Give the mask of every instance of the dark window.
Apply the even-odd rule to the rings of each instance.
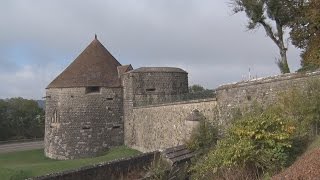
[[[120,128],[120,125],[115,125],[111,128],[116,129]]]
[[[100,93],[100,87],[96,86],[91,86],[93,87],[87,87],[86,90],[86,94],[91,93]]]
[[[105,98],[108,100],[113,100],[113,98]]]
[[[156,90],[155,88],[147,88],[146,91],[148,92],[152,92]]]
[[[91,127],[87,125],[88,126],[83,126],[82,129],[86,130],[87,129],[91,129]]]

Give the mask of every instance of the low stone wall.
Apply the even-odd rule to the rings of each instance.
[[[221,86],[216,89],[216,96],[220,113],[220,121],[224,123],[228,123],[232,118],[232,114],[234,110],[239,108],[240,110],[249,106],[256,102],[265,106],[272,104],[276,102],[279,94],[289,90],[295,88],[302,90],[306,89],[308,82],[320,78],[320,71],[309,73],[294,73],[282,75],[263,78],[258,79],[254,80],[235,83]]]
[[[159,157],[159,152],[150,152],[152,153],[147,153],[130,158],[117,160],[115,161],[104,163],[94,165],[85,167],[78,169],[57,173],[47,175],[28,179],[31,180],[92,180],[116,180],[120,179],[125,180],[138,179],[143,178],[148,168],[154,160]]]
[[[215,97],[210,99],[206,99],[187,101],[158,105],[154,105],[142,107],[137,107],[133,108],[132,124],[126,130],[130,135],[130,147],[143,152],[148,152],[171,147],[183,144],[190,136],[192,131],[199,123],[195,117],[197,114],[210,119],[216,115],[216,101]]]

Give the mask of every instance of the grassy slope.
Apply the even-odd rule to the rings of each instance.
[[[9,179],[13,176],[22,177],[28,177],[37,176],[49,173],[54,172],[70,169],[96,163],[103,162],[139,154],[139,152],[135,150],[130,149],[126,147],[122,146],[122,147],[113,148],[104,155],[99,157],[82,159],[61,161],[59,160],[54,160],[46,158],[43,153],[43,149],[25,151],[6,153],[0,154],[0,179]]]

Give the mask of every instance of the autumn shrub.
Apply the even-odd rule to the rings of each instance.
[[[290,148],[292,148],[294,134],[296,128],[293,120],[282,115],[278,108],[271,107],[263,111],[262,108],[256,108],[250,112],[246,113],[234,122],[227,131],[226,135],[223,139],[219,140],[215,148],[213,149],[193,166],[191,170],[194,172],[194,177],[197,179],[201,179],[209,176],[217,179],[222,178],[234,179],[229,175],[234,174],[236,179],[251,176],[251,179],[259,178],[260,175],[266,172],[274,172],[285,166],[290,155]]]
[[[279,107],[284,115],[293,118],[299,126],[297,127],[299,128],[297,132],[302,136],[313,136],[319,134],[318,129],[320,118],[320,80],[316,79],[308,80],[305,88],[298,88],[300,89],[295,88],[280,94],[278,102]]]
[[[216,124],[213,122],[216,122],[212,120],[208,120],[203,116],[202,116],[199,121],[199,126],[197,127],[193,130],[190,138],[186,143],[187,148],[192,150],[197,151],[201,154],[206,153],[209,149],[215,145],[218,139],[218,128]]]
[[[319,135],[320,108],[320,79],[312,79],[307,81],[304,88],[294,88],[288,91],[281,93],[277,102],[279,110],[283,115],[292,119],[296,125],[295,137],[293,143],[291,150],[290,163],[294,162],[297,156],[298,156],[305,151],[309,143],[311,143],[317,135]]]

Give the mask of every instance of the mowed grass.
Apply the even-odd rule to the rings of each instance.
[[[44,154],[43,149],[32,150],[15,152],[7,153],[0,153],[0,180],[18,179],[22,179],[46,174],[76,168],[101,162],[105,162],[117,159],[128,157],[139,154],[141,152],[122,146],[111,149],[103,155],[98,157],[73,160],[53,160],[45,157]]]

